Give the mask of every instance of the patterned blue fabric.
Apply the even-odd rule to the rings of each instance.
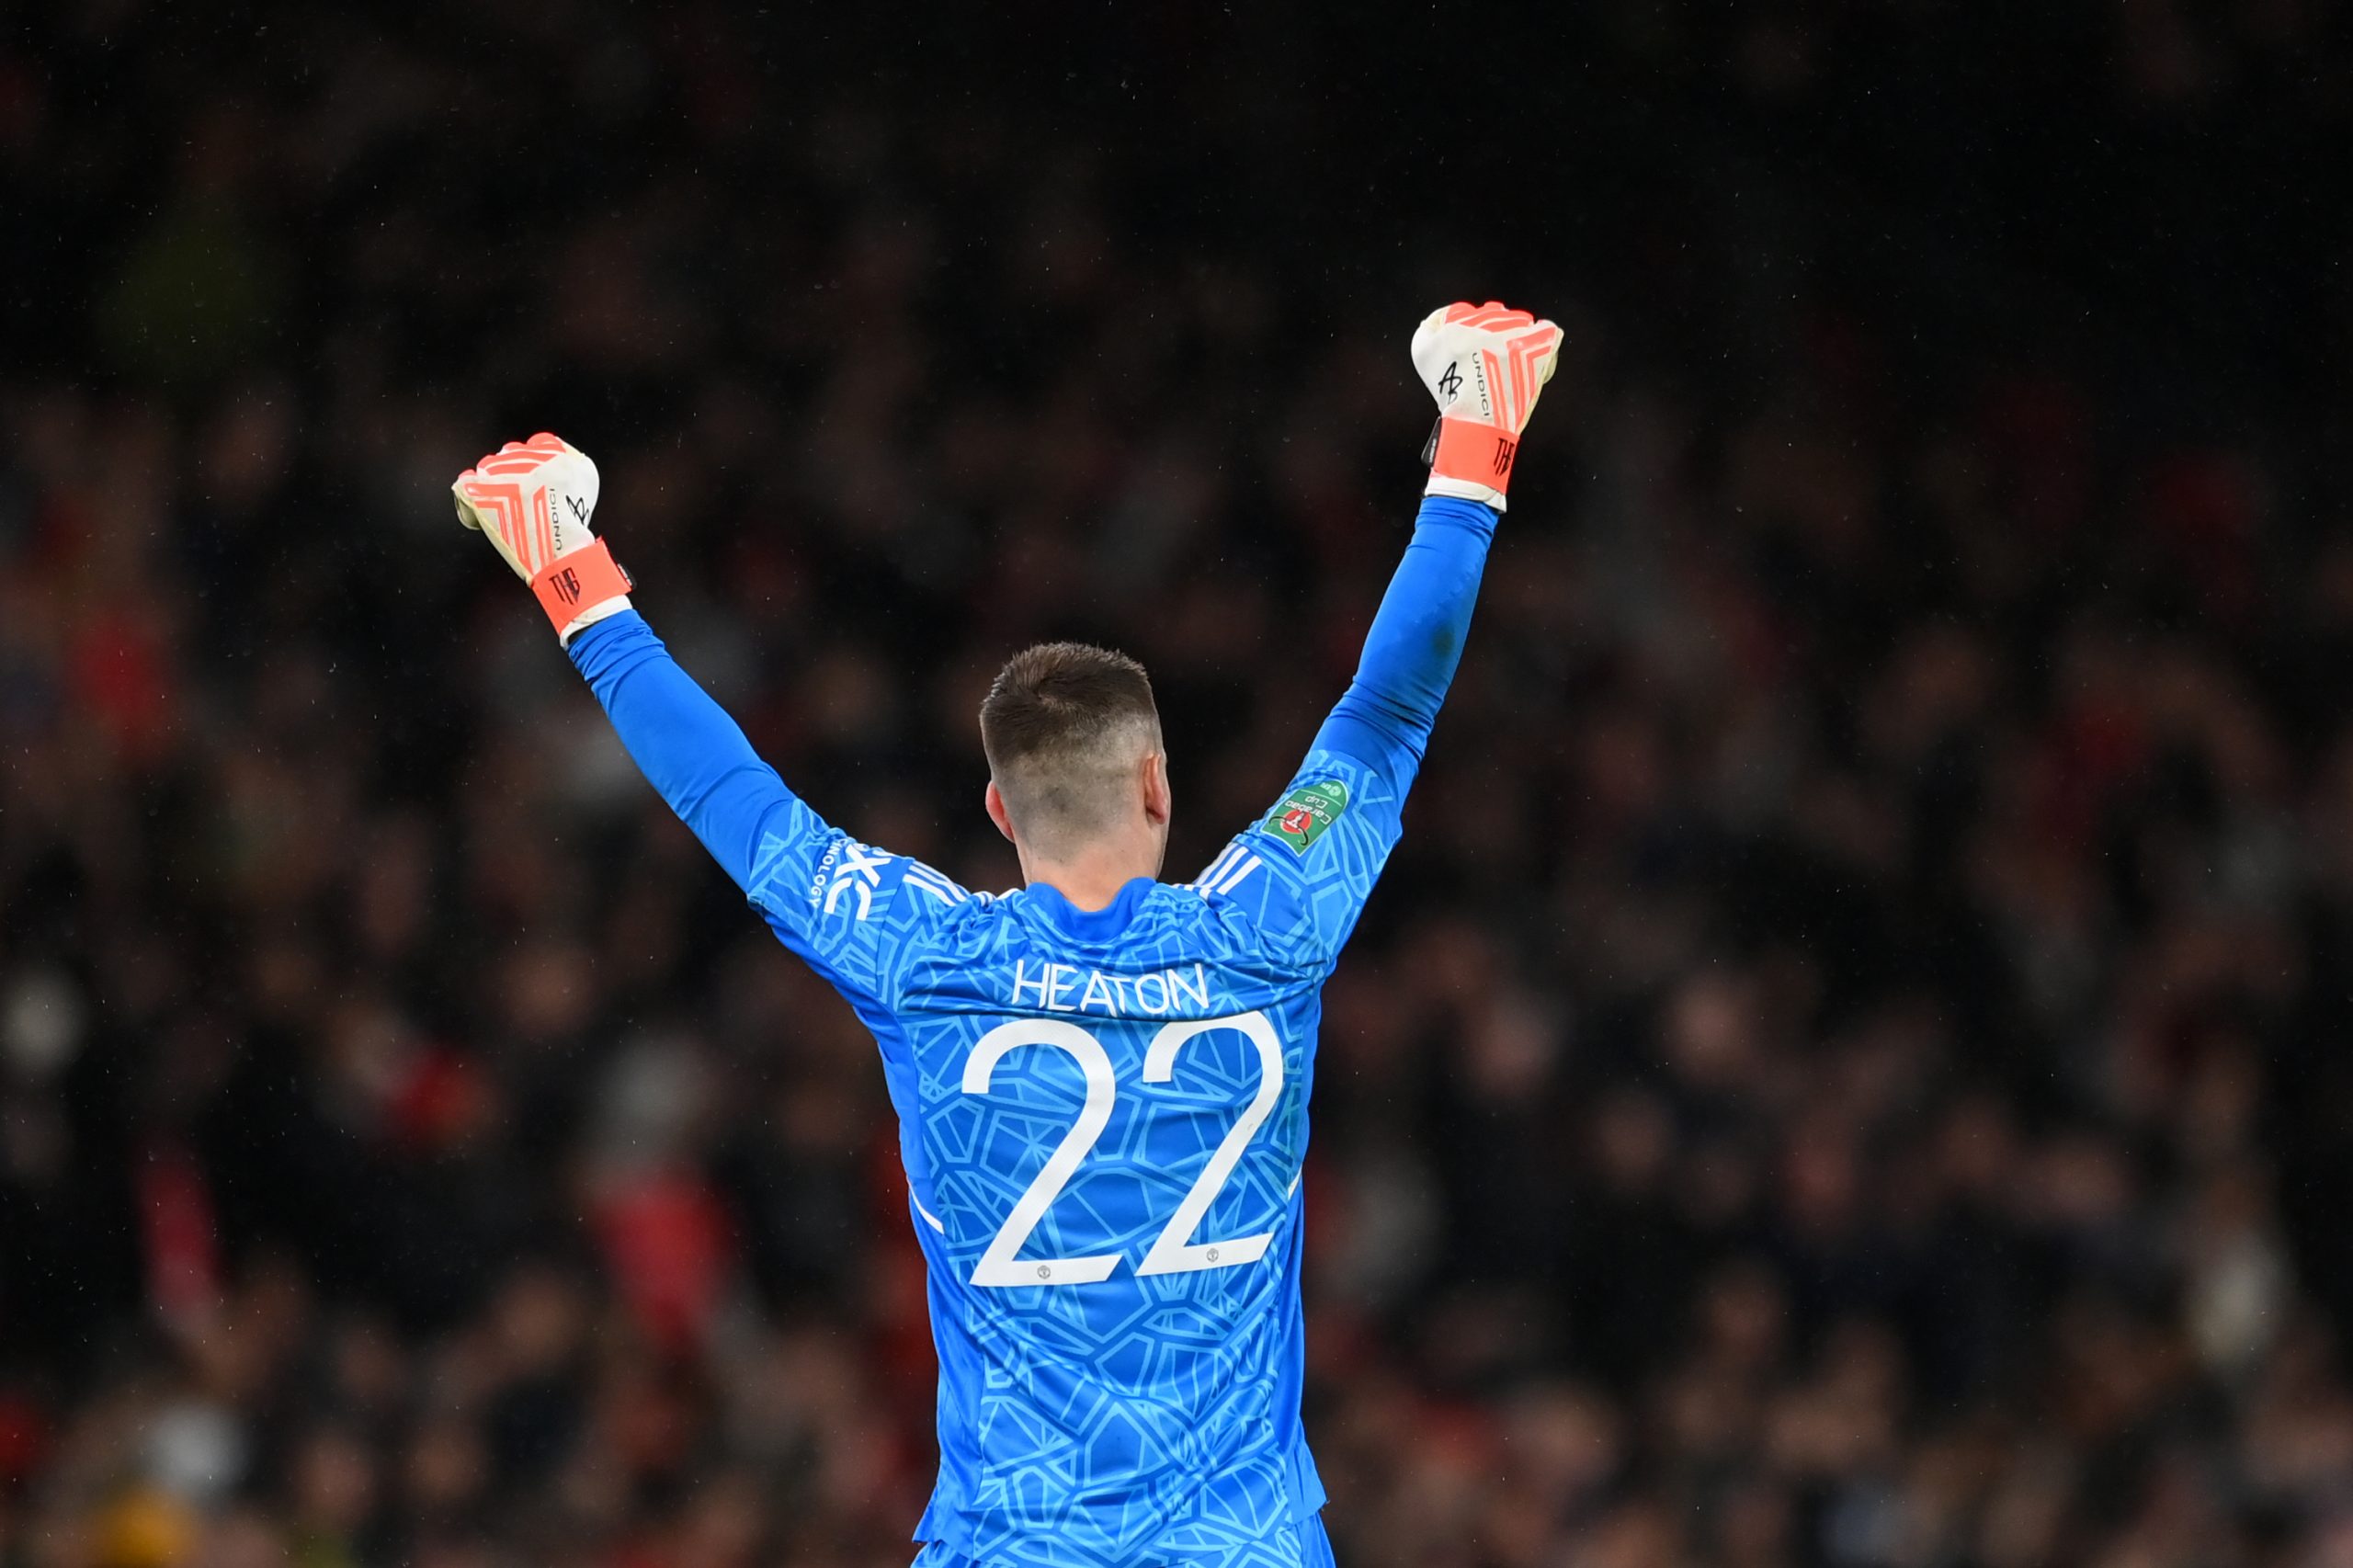
[[[977,1562],[1078,1568],[1208,1564],[1298,1568],[1330,1559],[1316,1516],[1325,1497],[1302,1433],[1301,1187],[1322,987],[1399,834],[1401,806],[1461,646],[1495,515],[1469,502],[1430,501],[1375,624],[1358,676],[1282,796],[1189,884],[1133,880],[1108,909],[1083,912],[1046,884],[1000,895],[970,892],[930,867],[859,843],[828,824],[787,789],[632,611],[575,637],[572,652],[646,775],[740,884],[782,941],[837,987],[876,1036],[897,1118],[940,1362],[938,1486],[916,1532],[925,1568]]]
[[[1286,1562],[1297,1562],[1303,1568],[1336,1568],[1334,1552],[1322,1518],[1316,1516],[1295,1528],[1291,1552],[1273,1559]],[[917,1557],[913,1568],[988,1568],[978,1559],[937,1545],[926,1547]]]

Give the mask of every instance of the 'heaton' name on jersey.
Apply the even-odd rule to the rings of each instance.
[[[1027,1004],[1050,1012],[1073,1013],[1093,1009],[1120,1017],[1138,1012],[1152,1016],[1209,1016],[1212,1003],[1212,988],[1205,965],[1197,963],[1188,969],[1174,968],[1136,975],[1124,975],[1051,962],[1040,963],[1033,971],[1026,960],[1017,960],[1009,972],[1011,1005],[1017,1008]]]

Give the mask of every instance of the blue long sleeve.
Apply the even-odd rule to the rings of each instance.
[[[1318,734],[1314,746],[1354,757],[1381,773],[1402,796],[1416,775],[1436,718],[1457,668],[1499,514],[1480,503],[1434,495],[1422,503],[1415,531],[1368,635],[1357,675]]]
[[[571,640],[570,656],[607,711],[629,753],[656,790],[739,885],[750,892],[764,828],[797,801],[774,769],[760,759],[737,724],[676,662],[639,613],[630,609],[589,627]]]

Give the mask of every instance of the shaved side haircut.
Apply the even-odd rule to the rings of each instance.
[[[1007,812],[1026,840],[1048,856],[1065,856],[1086,840],[1115,827],[1131,800],[1141,758],[1161,747],[1160,723],[1148,677],[1142,665],[1122,653],[1086,644],[1054,642],[1017,653],[1000,671],[980,710],[983,750]]]

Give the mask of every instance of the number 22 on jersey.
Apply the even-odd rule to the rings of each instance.
[[[1051,1018],[1023,1018],[1001,1024],[980,1038],[964,1069],[961,1089],[967,1095],[987,1094],[997,1062],[1013,1050],[1032,1045],[1055,1046],[1074,1058],[1082,1070],[1086,1096],[1077,1119],[1016,1204],[975,1266],[970,1283],[981,1288],[1092,1283],[1109,1278],[1120,1262],[1120,1255],[1023,1260],[1016,1256],[1102,1134],[1110,1119],[1117,1095],[1112,1061],[1098,1038],[1080,1025]],[[1233,1017],[1171,1023],[1159,1030],[1146,1050],[1142,1079],[1147,1085],[1171,1083],[1180,1048],[1201,1034],[1230,1028],[1244,1034],[1257,1049],[1262,1074],[1256,1093],[1226,1134],[1137,1267],[1139,1277],[1244,1266],[1261,1258],[1271,1240],[1272,1232],[1199,1244],[1189,1239],[1280,1096],[1285,1073],[1280,1042],[1267,1017],[1256,1010]]]

